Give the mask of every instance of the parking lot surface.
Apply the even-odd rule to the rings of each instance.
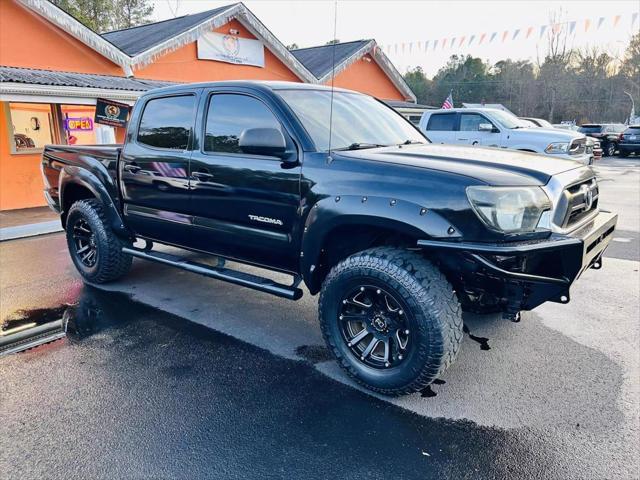
[[[514,324],[495,316],[465,315],[466,332],[459,358],[438,383],[418,394],[392,399],[372,395],[353,385],[328,356],[317,325],[317,299],[307,294],[300,302],[292,302],[138,260],[128,278],[100,289],[83,286],[70,263],[62,234],[0,243],[1,319],[42,314],[42,308],[66,313],[70,326],[66,339],[26,352],[0,358],[0,469],[10,478],[128,477],[215,478],[614,478],[631,479],[639,477],[640,285],[640,161],[607,158],[597,167],[602,193],[601,207],[619,212],[619,225],[601,271],[588,270],[573,288],[569,305],[545,304]]]

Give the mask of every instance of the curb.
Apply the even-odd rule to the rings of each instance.
[[[52,220],[54,221],[43,222],[12,227],[0,228],[0,242],[10,240],[30,237],[63,231],[60,220]]]

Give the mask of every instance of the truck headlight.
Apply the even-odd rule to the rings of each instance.
[[[545,153],[550,154],[558,154],[567,153],[569,150],[569,143],[560,142],[556,142],[554,143],[550,143],[545,149]]]
[[[473,186],[466,189],[467,196],[476,214],[489,228],[503,232],[514,233],[532,232],[539,228],[549,227],[540,223],[543,212],[551,210],[551,201],[540,187],[499,187]]]

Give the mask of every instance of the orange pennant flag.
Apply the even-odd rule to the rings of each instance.
[[[486,36],[486,33],[482,33],[481,35],[478,43],[481,44],[482,44]]]
[[[591,20],[589,19],[585,19],[585,25],[584,30],[586,33],[589,29],[591,24]]]
[[[459,46],[463,46],[462,45],[464,42],[466,38],[466,36],[462,36],[460,39]]]
[[[503,33],[502,38],[502,42],[504,42],[508,34],[508,32],[506,29]]]
[[[614,27],[616,27],[621,17],[621,15],[617,15],[614,17],[613,26]]]
[[[528,27],[528,28],[526,32],[526,37],[524,38],[529,38],[529,37],[533,31],[534,27],[532,26]]]

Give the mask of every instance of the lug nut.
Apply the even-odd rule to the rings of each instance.
[[[389,362],[385,362],[385,367],[389,367],[390,365],[390,363]]]
[[[342,302],[343,304],[347,304],[347,300],[345,298]]]
[[[407,335],[409,334],[409,330],[407,329],[403,332]]]
[[[347,345],[349,346],[347,347],[349,347],[353,346],[352,345],[351,341],[350,343],[349,341]]]
[[[398,357],[399,360],[402,360],[403,359],[403,355],[401,354],[399,354]]]
[[[366,289],[364,287],[360,287],[360,291],[364,291]]]
[[[379,294],[381,293],[381,290],[379,289],[377,289],[376,293]]]
[[[401,315],[403,315],[403,310],[399,310],[398,314]]]
[[[343,314],[342,316],[341,314],[339,317],[340,320],[343,320],[344,318]]]

